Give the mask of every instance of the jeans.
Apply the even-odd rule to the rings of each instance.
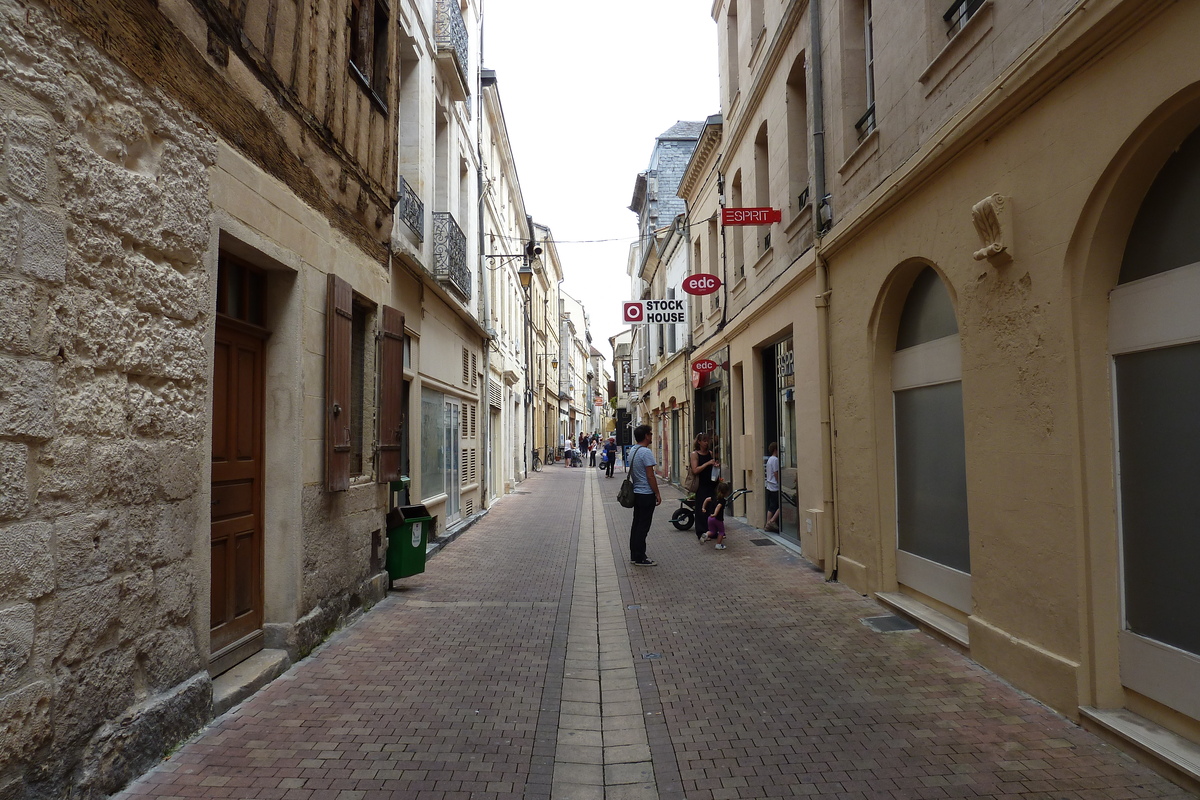
[[[616,459],[616,455],[615,450],[608,459],[606,469],[606,474],[608,478],[613,476]]]
[[[656,504],[656,500],[654,494],[634,494],[634,500],[633,515],[630,533],[630,552],[632,561],[639,561],[647,558],[646,549],[647,538]]]

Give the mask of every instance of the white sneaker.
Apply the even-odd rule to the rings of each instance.
[[[715,547],[715,549],[719,550],[723,550],[727,548],[724,544],[718,543]]]

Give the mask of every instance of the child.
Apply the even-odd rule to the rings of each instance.
[[[714,497],[706,498],[701,509],[708,514],[709,533],[700,538],[701,543],[715,538],[717,542],[715,549],[724,550],[725,529],[723,517],[727,499],[730,493],[730,485],[724,481],[718,481]]]

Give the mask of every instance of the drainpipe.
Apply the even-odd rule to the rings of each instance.
[[[826,213],[832,219],[826,188],[823,99],[823,78],[821,52],[820,17],[821,11],[819,0],[810,0],[808,9],[811,35],[810,53],[813,88],[814,195],[815,201],[813,217],[814,232],[815,274],[818,294],[816,300],[818,346],[822,477],[822,513],[819,522],[825,575],[828,580],[836,580],[838,555],[836,485],[834,465],[834,441],[832,421],[832,395],[829,306],[831,294],[828,265],[821,253],[822,238],[826,229]]]

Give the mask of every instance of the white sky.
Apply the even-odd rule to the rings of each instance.
[[[613,367],[607,339],[622,330],[621,301],[629,298],[629,280],[625,273],[628,249],[637,233],[635,215],[628,210],[637,174],[648,167],[655,137],[682,119],[700,121],[719,111],[716,25],[709,15],[712,0],[615,0],[602,4],[574,0],[483,0],[484,31],[483,67],[495,70],[526,207],[537,223],[548,226],[558,244],[565,276],[563,288],[583,303],[590,318],[593,343]]]

